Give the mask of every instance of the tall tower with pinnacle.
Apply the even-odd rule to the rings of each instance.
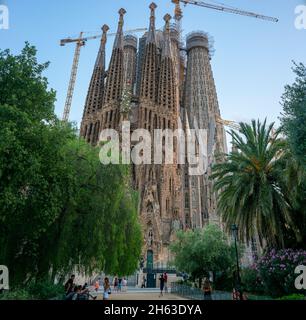
[[[84,109],[83,118],[81,126],[81,135],[88,143],[96,144],[98,140],[98,134],[100,130],[100,121],[98,120],[97,113],[101,110],[103,101],[105,85],[106,73],[106,61],[105,63],[106,56],[106,52],[105,48],[107,40],[107,33],[109,29],[108,25],[103,25],[102,30],[103,32],[100,46],[89,87]]]
[[[160,146],[163,161],[158,164],[132,164],[133,187],[139,192],[139,217],[143,232],[143,256],[148,268],[165,267],[172,259],[169,246],[175,238],[178,230],[202,228],[209,223],[219,223],[212,183],[209,179],[210,173],[210,166],[204,174],[197,176],[190,175],[190,165],[177,163],[178,146],[174,143],[173,155],[174,163],[168,164],[165,160],[166,150],[165,145],[166,129],[174,130],[181,128],[188,132],[192,129],[207,129],[209,138],[205,146],[208,151],[210,165],[216,162],[218,154],[226,150],[224,128],[215,120],[220,114],[215,86],[210,61],[210,48],[208,36],[203,32],[192,33],[187,38],[186,46],[182,43],[181,30],[182,13],[179,2],[174,0],[176,7],[174,18],[176,23],[171,25],[171,17],[168,13],[164,17],[164,31],[157,30],[155,25],[157,5],[153,2],[149,5],[150,13],[149,29],[141,38],[138,45],[137,38],[131,35],[124,36],[123,30],[125,10],[120,8],[118,27],[109,65],[107,71],[105,61],[105,49],[108,27],[104,25],[101,43],[85,105],[81,129],[81,136],[92,145],[97,145],[101,130],[111,128],[120,131],[123,121],[130,121],[132,134],[136,129],[146,129],[151,135],[152,143],[151,156],[154,160],[154,143]],[[161,138],[154,135],[156,129],[163,129]],[[137,147],[131,143],[131,149]],[[139,150],[140,156],[143,150]]]
[[[186,189],[191,215],[187,224],[192,227],[202,227],[205,223],[212,222],[219,223],[220,219],[216,212],[216,196],[213,191],[213,185],[209,178],[211,169],[210,165],[216,161],[216,156],[223,154],[226,150],[225,134],[223,126],[216,122],[215,118],[220,117],[220,113],[215,85],[210,62],[211,56],[209,40],[208,35],[203,32],[193,32],[187,36],[187,63],[184,105],[188,119],[188,124],[191,129],[206,129],[208,133],[208,143],[207,147],[208,155],[208,165],[207,172],[202,176],[195,176],[190,178],[191,182],[187,191]]]

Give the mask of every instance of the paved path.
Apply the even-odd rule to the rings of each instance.
[[[152,289],[141,289],[131,288],[126,292],[116,293],[118,292],[113,292],[110,296],[110,300],[114,301],[123,300],[142,300],[155,301],[176,300],[187,300],[183,298],[170,293],[166,293],[161,297],[158,295],[160,294],[158,290]],[[102,292],[99,292],[98,297],[99,300],[103,299],[102,298]]]

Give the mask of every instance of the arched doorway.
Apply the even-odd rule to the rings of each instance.
[[[153,273],[154,259],[154,254],[152,250],[148,250],[147,253],[147,288],[156,288],[156,276],[154,272]]]

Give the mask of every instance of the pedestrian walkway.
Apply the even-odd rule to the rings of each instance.
[[[158,289],[147,289],[149,288],[143,289],[137,288],[133,287],[135,288],[128,288],[128,292],[113,292],[110,296],[110,300],[114,301],[123,300],[142,300],[155,301],[176,300],[188,300],[183,298],[176,295],[170,293],[166,293],[161,297],[160,298],[160,293]],[[99,292],[98,299],[102,300],[102,292]]]

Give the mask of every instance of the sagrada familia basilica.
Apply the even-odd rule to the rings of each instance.
[[[208,35],[204,32],[191,32],[186,39],[186,44],[182,40],[180,26],[182,12],[177,1],[173,24],[169,13],[164,16],[165,25],[162,31],[156,29],[155,23],[156,3],[150,5],[150,17],[149,30],[138,40],[134,35],[125,35],[123,31],[125,10],[120,8],[118,28],[108,69],[106,66],[106,47],[108,26],[104,24],[102,39],[89,88],[84,110],[80,135],[90,143],[97,146],[101,131],[109,128],[121,131],[122,121],[131,121],[131,132],[141,128],[153,133],[154,129],[176,129],[180,127],[187,131],[191,129],[207,129],[207,143],[208,166],[202,175],[190,175],[191,164],[180,164],[175,161],[171,164],[132,164],[133,187],[139,191],[139,215],[144,234],[143,255],[148,264],[164,266],[171,260],[169,246],[177,231],[200,228],[209,223],[221,224],[216,207],[216,196],[213,191],[213,182],[209,179],[211,172],[211,164],[218,160],[216,156],[226,152],[225,132],[222,123],[216,121],[220,116],[217,95],[210,62],[212,50]],[[174,153],[179,152],[174,147]]]

